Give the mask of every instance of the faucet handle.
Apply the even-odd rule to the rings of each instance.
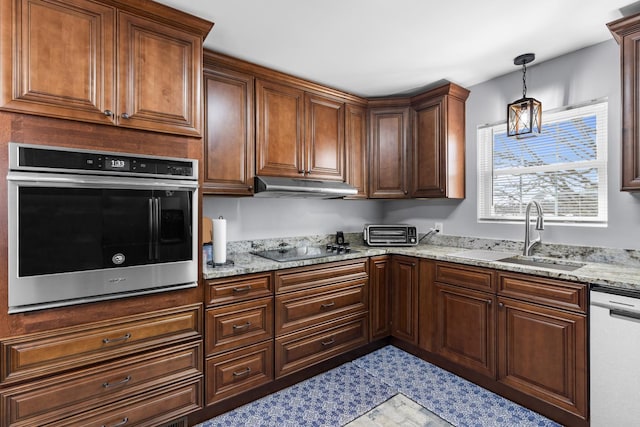
[[[544,221],[543,216],[539,215],[538,214],[536,221],[536,230],[540,231],[543,230],[544,230]]]

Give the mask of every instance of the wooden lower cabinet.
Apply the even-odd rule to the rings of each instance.
[[[207,302],[205,333],[206,364],[205,368],[206,404],[211,405],[273,381],[274,298],[273,293],[273,275],[268,272],[206,281],[207,291],[205,295]]]
[[[284,376],[301,370],[309,366],[323,361],[340,354],[367,344],[368,340],[368,330],[367,313],[360,313],[299,331],[288,335],[277,337],[275,341],[276,369],[276,378]]]
[[[587,319],[585,315],[499,297],[498,302],[498,381],[520,391],[552,404],[577,415],[587,418]]]
[[[276,272],[275,347],[275,377],[280,378],[369,343],[369,325],[368,321],[369,293],[367,267],[368,259],[356,259]]]
[[[369,286],[370,292],[369,296],[370,328],[370,341],[385,338],[391,334],[391,302],[390,271],[390,256],[379,256],[370,258],[369,265]]]
[[[108,425],[127,419],[129,425],[156,425],[185,415],[201,408],[203,404],[203,383],[202,304],[195,304],[99,322],[6,339],[1,341],[4,388],[0,390],[0,426],[27,425]]]
[[[391,262],[391,335],[414,345],[418,345],[418,260],[412,257],[400,256],[393,256]]]
[[[438,354],[458,364],[495,379],[496,368],[495,363],[495,295],[435,282],[435,318],[436,336],[433,350]]]
[[[419,292],[420,303],[419,324],[419,348],[425,358],[543,414],[565,425],[584,426],[588,424],[587,302],[588,288],[585,284],[444,262],[421,260]]]
[[[206,389],[206,401],[208,405],[236,395],[272,381],[274,377],[273,341],[269,340],[261,343],[246,347],[209,358],[206,363],[207,380]]]

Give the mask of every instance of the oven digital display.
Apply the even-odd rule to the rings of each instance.
[[[105,157],[104,170],[115,170],[130,171],[130,160],[126,158],[121,158]]]

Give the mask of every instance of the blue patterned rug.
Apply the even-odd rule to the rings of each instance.
[[[227,426],[232,427],[261,427],[344,426],[399,393],[403,394],[457,427],[533,427],[558,427],[556,423],[540,415],[392,346],[388,346],[346,364],[204,422],[197,427]]]

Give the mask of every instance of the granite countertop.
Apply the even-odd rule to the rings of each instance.
[[[397,254],[475,266],[492,268],[500,270],[530,274],[538,276],[585,283],[596,286],[634,291],[640,291],[640,266],[630,262],[629,265],[612,263],[603,258],[601,262],[595,262],[583,259],[574,260],[584,265],[572,271],[565,271],[552,268],[505,263],[500,261],[490,261],[451,255],[453,254],[464,256],[465,252],[475,251],[474,249],[430,244],[422,244],[412,247],[395,247],[375,248],[358,245],[351,245],[356,253],[333,256],[300,261],[284,262],[272,261],[247,252],[230,253],[226,259],[233,261],[233,265],[213,268],[209,267],[205,268],[203,274],[205,279],[210,279],[313,265],[337,261],[388,254]],[[514,248],[498,249],[488,248],[482,252],[492,251],[501,252],[507,254],[518,255],[519,251]],[[544,256],[536,258],[544,260]],[[567,262],[574,261],[570,257]]]

